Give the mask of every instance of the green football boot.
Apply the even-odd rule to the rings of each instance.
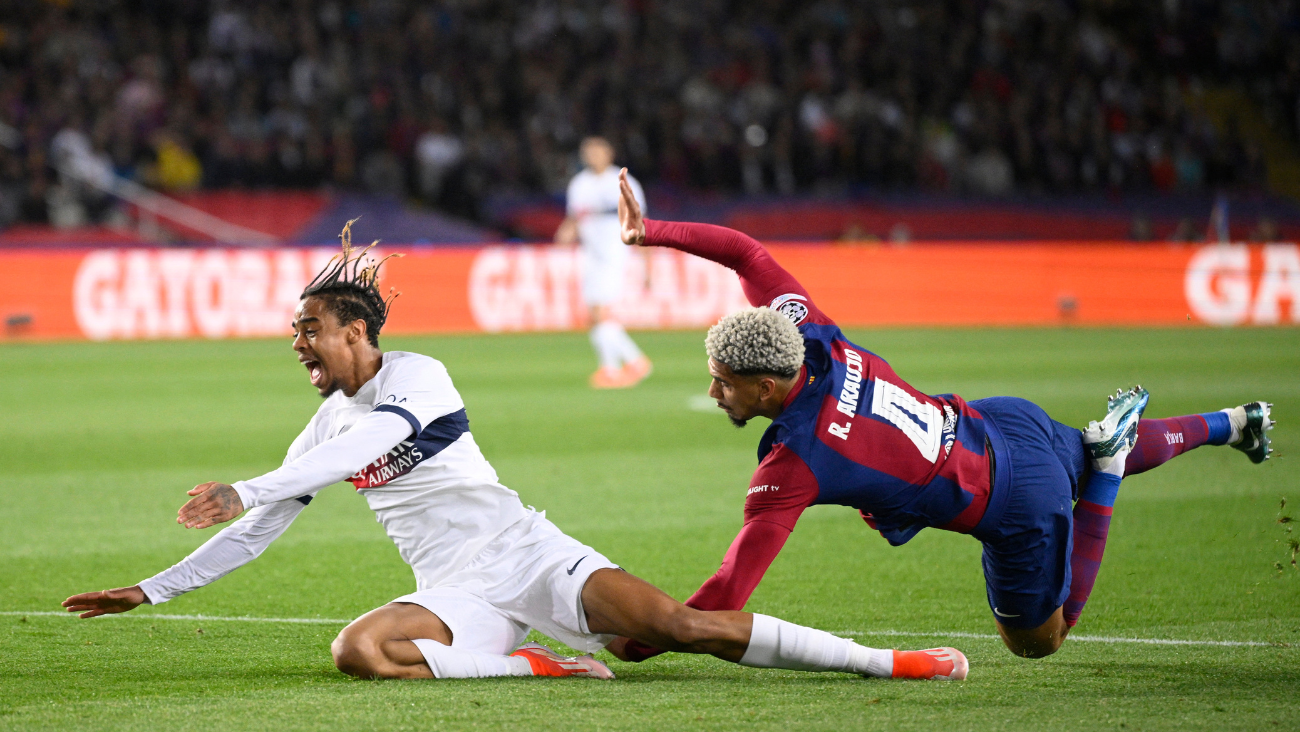
[[[1253,463],[1258,464],[1270,458],[1272,454],[1271,441],[1267,433],[1274,427],[1275,421],[1271,419],[1272,404],[1258,400],[1227,411],[1231,419],[1238,424],[1242,438],[1230,446],[1244,453]],[[1244,411],[1244,425],[1241,424],[1241,413],[1232,414],[1238,410]]]
[[[1094,463],[1094,468],[1106,472],[1106,466],[1117,456],[1132,450],[1136,442],[1138,423],[1149,401],[1149,393],[1139,385],[1127,391],[1119,390],[1107,400],[1107,413],[1101,422],[1093,421],[1083,432],[1083,443]]]

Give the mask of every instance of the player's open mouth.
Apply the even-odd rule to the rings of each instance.
[[[310,382],[318,388],[322,386],[324,381],[324,372],[319,362],[310,360],[302,362],[309,372]]]

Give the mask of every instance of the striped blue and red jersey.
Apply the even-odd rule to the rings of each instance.
[[[935,527],[968,532],[982,516],[989,492],[989,472],[984,425],[980,414],[955,395],[927,395],[910,386],[879,356],[855,344],[809,303],[806,316],[800,308],[794,313],[806,347],[802,370],[780,416],[770,424],[758,448],[759,466],[752,479],[745,507],[746,522],[770,521],[791,531],[803,510],[809,505],[832,504],[854,507],[893,545],[902,545],[923,528]]]
[[[814,303],[810,295],[758,242],[739,232],[712,225],[646,221],[646,244],[675,248],[722,264],[736,271],[750,304],[776,309],[794,321],[803,336],[806,353],[796,384],[786,398],[784,410],[763,435],[758,452],[759,464],[750,483],[744,511],[744,524],[718,571],[686,603],[707,610],[741,610],[808,505],[835,504],[854,508],[893,545],[902,545],[927,526],[969,533],[981,519],[989,496],[990,458],[982,415],[956,394],[926,395],[900,378],[883,358],[851,342]]]

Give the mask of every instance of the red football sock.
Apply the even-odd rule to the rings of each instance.
[[[1102,560],[1111,520],[1112,508],[1081,499],[1076,503],[1073,513],[1073,548],[1071,556],[1071,578],[1070,593],[1063,606],[1064,619],[1069,627],[1073,627],[1077,622],[1094,586]]]
[[[1125,465],[1125,476],[1135,475],[1154,468],[1187,451],[1206,444],[1210,436],[1210,430],[1205,417],[1199,414],[1161,419],[1143,419],[1139,421],[1136,445],[1127,458]]]

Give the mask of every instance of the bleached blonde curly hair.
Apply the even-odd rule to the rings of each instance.
[[[741,375],[769,374],[789,378],[797,374],[804,358],[805,348],[802,336],[792,321],[780,312],[764,307],[745,309],[724,317],[708,331],[705,341],[706,352],[710,358],[729,367],[735,373]]]

